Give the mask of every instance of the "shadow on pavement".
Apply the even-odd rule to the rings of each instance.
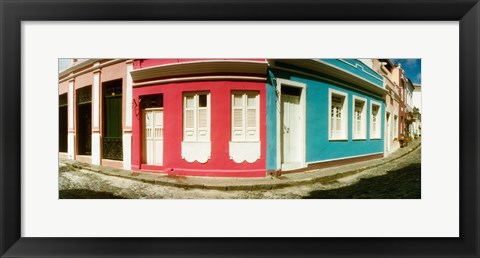
[[[369,178],[364,178],[352,185],[337,189],[312,191],[308,196],[304,197],[304,199],[421,199],[421,163],[415,163],[397,170],[392,170],[385,175]]]
[[[59,193],[59,198],[62,199],[124,199],[124,198],[113,194],[109,192],[99,192],[86,189],[69,189],[67,190],[60,190]]]

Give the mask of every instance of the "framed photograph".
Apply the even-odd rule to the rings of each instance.
[[[228,1],[224,2],[200,1],[174,2],[164,1],[37,1],[1,1],[1,82],[0,89],[1,257],[110,257],[223,256],[410,257],[415,256],[478,257],[478,123],[479,6],[478,1],[336,1]]]
[[[421,59],[388,59],[384,58],[340,59],[223,58],[127,59],[95,59],[65,58],[59,60],[59,190],[59,199],[356,199],[421,199],[421,138],[422,134]]]

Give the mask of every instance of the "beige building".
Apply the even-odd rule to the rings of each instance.
[[[384,77],[385,88],[388,92],[385,98],[385,107],[386,105],[385,114],[385,155],[387,155],[400,147],[399,140],[399,114],[401,98],[401,90],[397,82],[400,75],[400,68],[394,66],[394,64],[388,59],[372,59],[372,68]]]
[[[67,67],[59,71],[59,154],[61,158],[71,159],[92,164],[131,169],[131,104],[132,81],[129,72],[133,68],[132,60],[112,59],[72,59],[72,63]]]

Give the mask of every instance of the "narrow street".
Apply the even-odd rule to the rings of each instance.
[[[189,189],[157,185],[113,176],[109,176],[85,170],[79,170],[67,165],[61,165],[59,179],[59,199],[121,199],[125,198],[132,199],[417,199],[421,198],[421,146],[412,152],[396,160],[348,177],[340,178],[335,181],[326,183],[316,183],[308,185],[302,185],[271,190],[244,191],[229,191],[198,189]]]

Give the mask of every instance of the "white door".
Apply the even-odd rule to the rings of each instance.
[[[149,165],[154,165],[161,166],[163,163],[163,109],[146,109],[144,112],[144,162]]]
[[[280,129],[282,133],[282,170],[295,169],[301,167],[301,148],[302,144],[301,133],[301,119],[300,96],[282,95],[281,98],[281,112],[282,116],[281,127]]]

